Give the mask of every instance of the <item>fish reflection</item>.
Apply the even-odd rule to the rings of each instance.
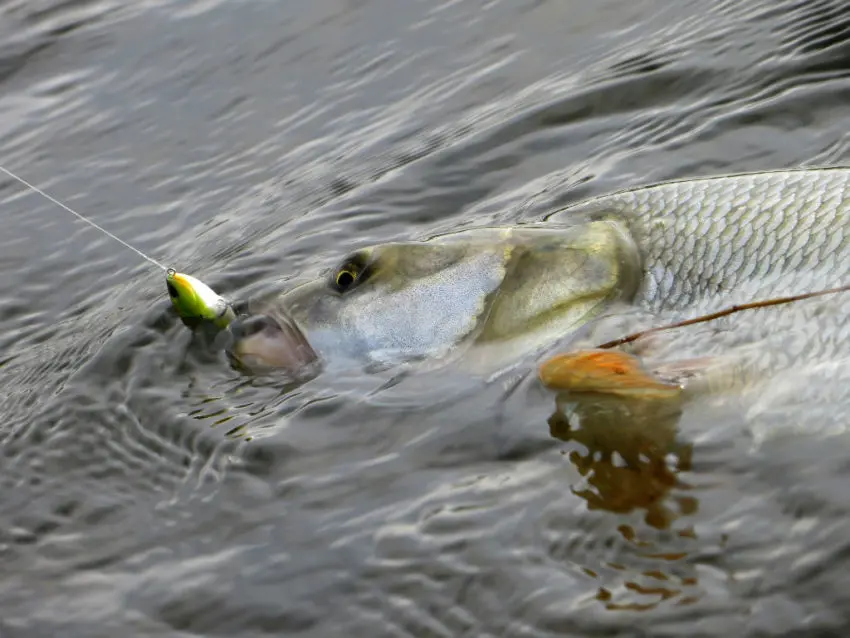
[[[640,539],[641,535],[631,525],[623,524],[617,528],[619,533],[637,552],[639,562],[662,562],[660,567],[639,570],[616,563],[605,563],[603,569],[613,575],[618,586],[600,586],[594,597],[610,610],[644,611],[663,604],[686,605],[699,601],[697,576],[685,559],[688,555],[681,544],[697,538],[693,528],[687,524],[675,530],[675,522],[699,512],[698,498],[686,493],[693,488],[680,476],[691,469],[693,445],[677,439],[681,407],[681,396],[674,392],[606,393],[589,391],[590,385],[579,391],[562,391],[557,394],[555,411],[548,421],[551,436],[562,441],[579,444],[584,450],[573,449],[566,456],[585,481],[584,485],[572,488],[572,492],[585,501],[589,510],[602,510],[621,515],[642,510],[644,522],[652,528],[674,534],[676,548],[659,548],[654,541]],[[603,577],[596,569],[585,569],[588,575],[599,579]],[[629,574],[628,578],[617,577],[616,573]]]
[[[692,444],[676,441],[676,428],[680,414],[678,405],[656,400],[573,395],[569,397],[559,397],[557,410],[549,419],[550,434],[557,439],[582,444],[588,450],[583,454],[574,449],[567,457],[589,484],[589,488],[573,491],[586,501],[591,510],[601,509],[622,514],[638,509],[647,511],[643,520],[656,529],[667,529],[682,515],[694,514],[698,506],[693,497],[675,496],[676,508],[669,507],[667,497],[673,489],[686,490],[691,488],[677,474],[691,469]]]

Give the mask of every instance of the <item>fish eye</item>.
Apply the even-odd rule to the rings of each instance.
[[[368,269],[365,256],[359,253],[355,253],[344,260],[342,264],[336,269],[331,278],[330,284],[333,289],[340,293],[344,293],[364,280],[368,274]]]
[[[338,268],[332,279],[332,286],[338,293],[343,293],[349,290],[358,282],[361,271],[356,264],[348,263]]]
[[[356,277],[354,273],[349,270],[343,269],[338,272],[336,276],[336,283],[337,287],[343,289],[347,289],[354,281]]]

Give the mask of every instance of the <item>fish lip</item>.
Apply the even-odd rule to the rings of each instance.
[[[224,349],[232,366],[252,373],[275,372],[283,372],[295,378],[302,378],[314,375],[321,365],[319,356],[310,344],[303,331],[288,313],[277,310],[274,315],[268,314],[249,315],[237,317],[228,327],[229,342]]]

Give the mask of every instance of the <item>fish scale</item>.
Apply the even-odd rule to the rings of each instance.
[[[850,260],[847,237],[850,224],[850,170],[840,168],[780,171],[689,180],[632,189],[591,199],[561,212],[573,214],[589,213],[593,216],[614,216],[626,220],[643,256],[645,273],[656,281],[645,281],[636,301],[647,310],[685,309],[705,311],[724,305],[753,299],[753,295],[777,295],[794,294],[847,283]]]

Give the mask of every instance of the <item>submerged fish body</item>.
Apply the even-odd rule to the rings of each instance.
[[[850,170],[839,168],[783,171],[690,180],[628,190],[591,200],[553,214],[550,219],[562,224],[565,217],[584,219],[612,217],[623,220],[641,251],[643,279],[633,302],[656,326],[713,312],[735,304],[844,286],[850,283]],[[817,404],[827,409],[821,423],[842,421],[850,408],[850,385],[824,376],[824,370],[844,367],[850,356],[850,294],[838,293],[781,306],[743,312],[718,320],[653,336],[641,354],[647,368],[683,382],[689,397],[730,395],[744,400],[754,420],[756,412],[772,415],[768,429],[775,429],[777,414],[785,414],[789,422],[812,424],[803,416]]]
[[[235,321],[232,354],[262,365],[287,366],[293,361],[291,335],[297,334],[325,361],[387,363],[444,357],[462,352],[464,359],[505,363],[505,357],[519,359],[627,307],[645,321],[663,316],[683,318],[714,310],[736,302],[803,292],[845,284],[850,277],[850,169],[812,169],[749,174],[680,181],[626,190],[588,200],[550,214],[544,222],[513,227],[469,230],[415,242],[378,245],[347,255],[335,268],[290,291],[250,304],[250,319]],[[788,311],[781,309],[752,312],[750,332],[733,330],[712,341],[718,347],[741,347],[771,336],[768,318]],[[826,351],[842,336],[845,318],[828,313],[827,335],[809,335]],[[681,335],[670,342],[685,350],[697,342]],[[712,355],[701,350],[710,341],[702,340],[686,356]],[[709,334],[718,329],[702,327],[691,334]]]

